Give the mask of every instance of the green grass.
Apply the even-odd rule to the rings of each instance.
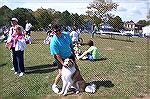
[[[79,66],[82,75],[86,82],[97,81],[103,85],[98,88],[97,92],[93,94],[85,93],[85,92],[80,95],[69,95],[64,99],[69,99],[70,97],[74,99],[78,98],[85,99],[83,98],[92,99],[99,99],[100,97],[103,99],[128,99],[131,97],[142,97],[148,94],[150,82],[149,81],[149,67],[148,63],[149,57],[149,46],[147,38],[131,38],[131,41],[127,41],[127,37],[116,36],[112,39],[105,35],[97,35],[93,40],[95,44],[99,49],[102,56],[105,60],[98,61],[94,62],[78,60],[77,63]],[[43,41],[46,37],[46,33],[32,32],[33,44],[26,46],[25,53],[25,60],[26,74],[22,77],[12,74],[15,72],[10,70],[12,66],[10,50],[9,52],[1,42],[0,47],[0,78],[3,80],[0,80],[1,89],[2,89],[0,94],[2,98],[11,99],[38,99],[44,98],[53,99],[54,97],[57,99],[64,98],[64,97],[58,95],[53,93],[50,86],[51,86],[53,82],[57,72],[57,67],[51,65],[54,59],[50,54],[49,45],[43,45]],[[82,34],[81,36],[84,40],[86,43],[91,37],[87,34]],[[84,51],[89,47],[85,45],[80,48]],[[61,86],[61,81],[58,85]]]

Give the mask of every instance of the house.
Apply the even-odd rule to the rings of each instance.
[[[135,33],[142,33],[142,27],[143,27],[145,26],[141,24],[135,23],[131,20],[131,21],[124,22],[124,29],[127,31],[131,31]]]

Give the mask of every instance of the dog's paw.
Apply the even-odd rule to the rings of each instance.
[[[64,91],[63,96],[67,96],[67,91]]]

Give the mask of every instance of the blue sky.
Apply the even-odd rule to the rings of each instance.
[[[34,11],[38,8],[51,8],[57,10],[55,11],[60,11],[62,12],[66,10],[67,10],[71,13],[85,14],[87,7],[93,0],[0,0],[0,7],[4,5],[8,6],[12,10],[18,7],[29,8],[33,10]],[[132,20],[136,22],[139,20],[143,20],[143,19],[147,20],[146,15],[147,17],[148,9],[150,9],[150,0],[111,0],[114,2],[119,4],[119,5],[116,11],[113,11],[112,13],[121,17],[123,21],[128,21]]]

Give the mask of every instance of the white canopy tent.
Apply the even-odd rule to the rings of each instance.
[[[144,36],[145,35],[146,36],[150,36],[150,25],[146,26],[142,28]]]

